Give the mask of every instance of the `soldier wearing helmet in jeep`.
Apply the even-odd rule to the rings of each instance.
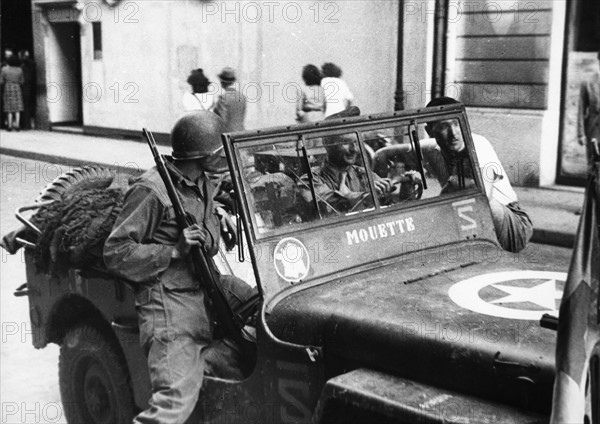
[[[238,347],[229,339],[213,340],[211,313],[208,309],[206,296],[191,272],[188,255],[192,245],[201,245],[209,255],[217,253],[220,236],[220,220],[224,219],[223,211],[217,208],[214,199],[216,188],[205,173],[218,170],[219,152],[222,148],[221,138],[222,120],[215,114],[203,111],[188,114],[178,120],[171,132],[172,157],[168,164],[169,172],[187,213],[195,217],[197,222],[180,233],[167,192],[156,167],[139,177],[127,193],[122,210],[104,247],[104,258],[107,266],[112,272],[137,284],[135,296],[142,348],[147,357],[153,391],[149,407],[135,418],[134,423],[180,423],[186,421],[196,405],[204,374],[233,379],[241,379],[244,359]],[[221,276],[222,289],[233,307],[249,298],[254,291],[242,281],[232,276]]]
[[[503,249],[513,252],[518,252],[524,249],[533,232],[533,225],[527,213],[520,207],[517,197],[495,152],[489,141],[480,135],[473,134],[473,140],[484,182],[485,190],[489,203],[495,230],[499,243]],[[454,120],[443,120],[428,123],[426,129],[427,133],[436,140],[440,150],[441,157],[434,166],[437,170],[436,175],[443,185],[442,193],[449,193],[467,187],[475,185],[469,157],[458,121]],[[440,97],[429,102],[426,107],[460,104],[457,100],[449,97]]]

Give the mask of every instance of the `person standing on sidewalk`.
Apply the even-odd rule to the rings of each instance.
[[[533,234],[533,225],[529,216],[520,206],[517,196],[508,179],[505,171],[497,155],[490,142],[480,135],[472,134],[475,151],[483,176],[484,186],[492,214],[492,218],[497,238],[501,247],[506,250],[515,253],[524,249]],[[427,123],[426,130],[430,137],[434,137],[440,150],[441,159],[436,160],[437,176],[445,175],[439,183],[443,184],[442,194],[451,192],[476,185],[472,174],[472,166],[458,120],[444,120]],[[429,102],[426,107],[460,104],[460,102],[450,97],[440,97]],[[490,169],[493,175],[489,176]]]
[[[19,59],[13,55],[7,58],[7,66],[3,67],[0,72],[0,85],[2,88],[2,104],[3,110],[7,115],[7,130],[10,131],[14,129],[19,132],[20,126],[20,115],[24,108],[21,88],[24,81],[23,72],[20,66]]]
[[[108,269],[115,274],[136,284],[135,300],[140,330],[140,342],[147,357],[153,393],[148,407],[134,419],[134,423],[176,424],[186,422],[195,407],[205,374],[230,379],[241,379],[248,368],[247,361],[236,344],[228,338],[213,340],[212,314],[204,291],[192,273],[189,255],[192,246],[201,245],[208,255],[216,255],[219,246],[220,228],[228,218],[215,205],[213,198],[217,190],[205,173],[217,170],[220,151],[223,147],[220,137],[222,125],[221,118],[210,112],[203,111],[188,114],[179,119],[171,131],[172,159],[167,166],[186,212],[193,216],[197,223],[180,232],[163,180],[155,166],[138,178],[126,195],[123,208],[104,246],[104,259]],[[221,275],[220,281],[223,291],[234,311],[255,293],[246,283],[232,276]]]
[[[22,129],[30,129],[34,127],[33,120],[35,113],[36,98],[35,95],[35,62],[30,57],[29,50],[20,50],[18,54],[23,74],[24,82],[22,86],[23,105],[24,107],[22,117]]]
[[[296,105],[296,120],[301,123],[320,121],[324,119],[325,99],[325,94],[321,85],[322,77],[320,70],[315,65],[309,64],[303,68],[302,77],[306,87],[301,88],[300,94]]]
[[[215,107],[214,112],[222,118],[225,123],[223,132],[229,132],[240,131],[245,130],[244,123],[246,112],[246,98],[240,91],[235,88],[236,77],[234,69],[226,66],[218,76],[223,90]]]

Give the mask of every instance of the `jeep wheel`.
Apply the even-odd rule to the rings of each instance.
[[[92,424],[131,423],[134,413],[134,404],[129,382],[129,375],[125,361],[117,346],[106,338],[102,333],[92,326],[88,325],[80,325],[67,332],[61,345],[59,361],[59,377],[61,397],[67,421],[74,424],[88,423]]]

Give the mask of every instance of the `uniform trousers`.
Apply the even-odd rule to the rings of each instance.
[[[243,378],[240,365],[244,359],[236,345],[228,340],[214,340],[212,336],[213,331],[205,303],[205,293],[201,290],[170,290],[160,282],[136,295],[136,306],[140,330],[140,340],[143,350],[147,357],[153,393],[148,408],[135,417],[134,423],[156,423],[167,424],[184,423],[191,414],[196,404],[205,374],[222,378],[235,379]],[[221,276],[221,286],[233,309],[253,295],[253,289],[241,280],[231,276]]]

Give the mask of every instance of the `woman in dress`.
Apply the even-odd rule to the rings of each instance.
[[[301,123],[318,121],[324,119],[325,101],[325,94],[321,84],[322,77],[320,70],[314,65],[310,64],[303,67],[302,77],[305,84],[301,91],[296,107],[296,120]]]
[[[20,114],[24,107],[21,88],[24,81],[24,76],[17,56],[10,56],[7,61],[7,66],[3,67],[0,72],[0,84],[3,90],[3,110],[7,115],[7,131],[14,129],[19,132]]]
[[[216,90],[209,91],[211,83],[204,74],[202,69],[199,68],[191,71],[187,81],[192,86],[192,92],[185,93],[182,100],[184,111],[195,111],[199,110],[212,112],[216,104]]]

